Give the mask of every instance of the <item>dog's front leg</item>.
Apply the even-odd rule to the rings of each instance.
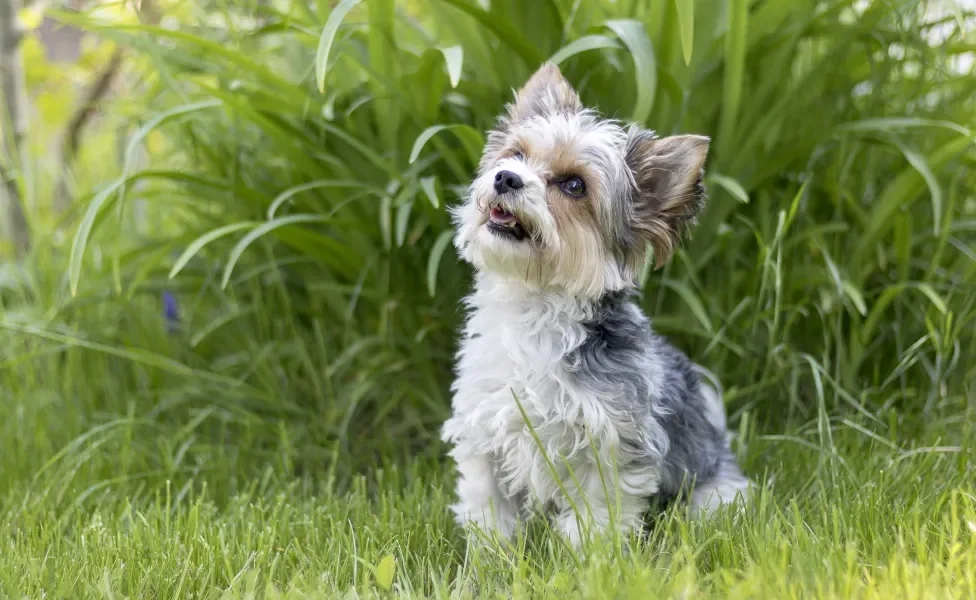
[[[571,496],[572,502],[565,498],[557,500],[556,505],[557,510],[552,520],[553,528],[560,534],[574,547],[579,547],[586,539],[607,534],[615,530],[627,535],[641,527],[648,504],[647,496],[628,494],[621,491],[609,481],[603,486],[595,467],[591,467],[594,472],[584,474],[576,480],[582,482],[582,487],[567,487],[566,492]]]
[[[458,477],[457,490],[458,502],[452,507],[458,523],[470,530],[473,525],[489,533],[494,533],[502,539],[509,540],[514,536],[518,522],[518,515],[514,506],[500,492],[489,458],[482,454],[473,454],[457,460]]]

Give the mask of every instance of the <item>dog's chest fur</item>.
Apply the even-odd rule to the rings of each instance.
[[[574,477],[590,477],[598,462],[604,470],[621,460],[631,460],[626,449],[639,449],[644,463],[640,482],[630,482],[647,496],[657,492],[657,478],[647,452],[655,454],[652,440],[655,423],[647,400],[654,387],[654,362],[636,346],[615,352],[606,348],[606,340],[594,340],[593,307],[516,286],[482,281],[468,301],[470,313],[459,353],[458,371],[454,386],[454,415],[445,425],[444,438],[458,442],[455,453],[479,453],[489,457],[502,495],[548,504],[560,492],[552,474],[553,466],[562,480],[572,468]],[[607,373],[600,373],[600,362],[629,359],[635,363],[627,374],[611,373],[622,365],[606,363]],[[643,405],[634,406],[634,400],[643,397]]]

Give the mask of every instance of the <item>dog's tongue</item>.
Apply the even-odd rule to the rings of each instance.
[[[491,220],[500,224],[510,224],[517,221],[515,215],[499,207],[494,207],[491,209],[490,216]]]

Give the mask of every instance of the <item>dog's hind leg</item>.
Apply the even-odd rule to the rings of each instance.
[[[721,458],[718,471],[711,477],[696,484],[692,492],[691,501],[692,510],[699,514],[709,514],[720,506],[741,499],[747,499],[751,484],[743,474],[730,450],[726,448],[725,452]],[[708,421],[718,430],[726,432],[726,445],[731,441],[731,434],[727,431],[725,407],[717,380],[698,366],[702,378],[700,389]]]
[[[722,458],[718,471],[711,477],[704,481],[697,482],[692,491],[690,503],[693,512],[698,515],[709,514],[725,504],[747,500],[752,483],[744,476],[730,451]]]

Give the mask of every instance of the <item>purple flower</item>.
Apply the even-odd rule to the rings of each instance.
[[[166,321],[168,331],[172,333],[178,328],[180,319],[179,316],[179,309],[177,301],[174,295],[168,291],[163,291],[164,316]]]

